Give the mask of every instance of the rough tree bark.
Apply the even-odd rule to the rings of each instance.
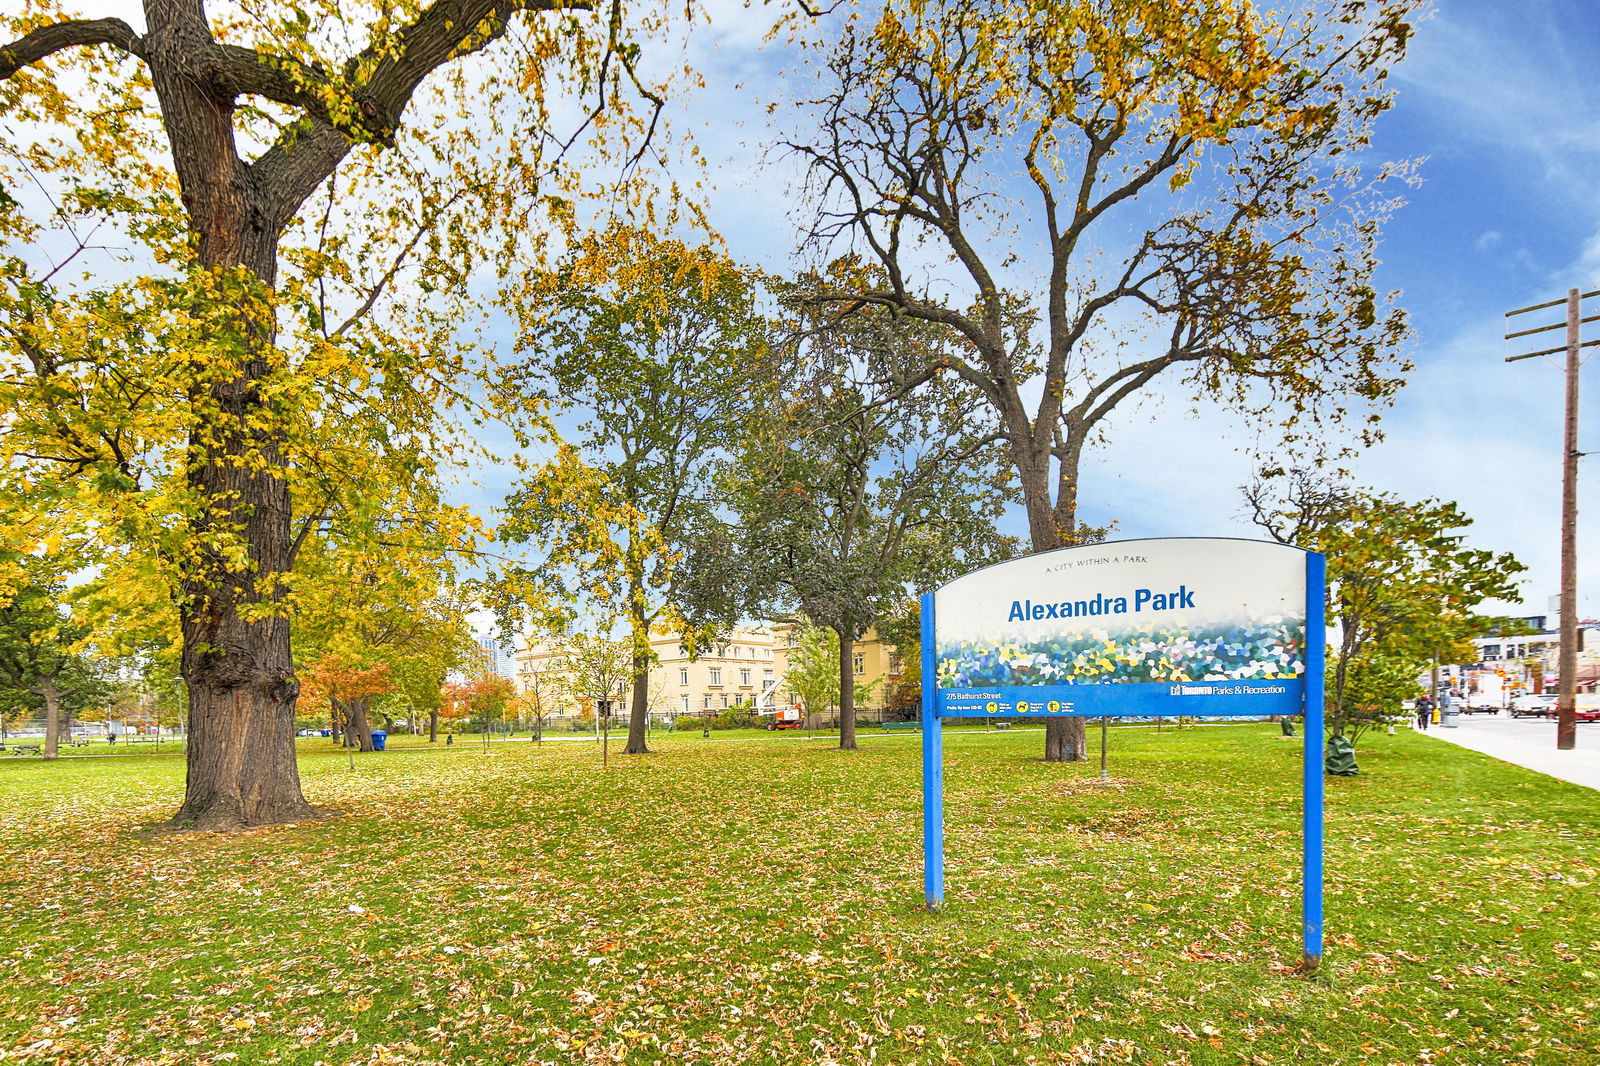
[[[839,669],[840,750],[857,750],[856,711],[854,702],[855,682],[853,663],[854,636],[847,627],[834,627],[839,641],[838,665]]]
[[[1025,437],[1007,439],[1019,477],[1028,519],[1030,544],[1035,553],[1069,547],[1071,532],[1077,528],[1077,449],[1059,456],[1060,470],[1056,486],[1056,498],[1052,500],[1050,481],[1051,450],[1037,447],[1037,434],[1030,433]],[[1080,717],[1046,718],[1044,756],[1046,762],[1081,761],[1088,759],[1086,720]],[[1010,421],[1027,420],[1026,411],[1006,411]]]
[[[46,712],[46,734],[43,754],[45,759],[52,760],[58,758],[58,751],[60,728],[60,695],[52,678],[44,678],[33,691],[44,699]]]
[[[649,674],[652,658],[648,637],[650,626],[653,619],[648,607],[643,571],[630,559],[628,607],[631,639],[633,646],[630,662],[632,690],[631,694],[628,739],[623,754],[645,754],[649,752],[647,745],[647,729],[649,706]],[[638,529],[630,528],[630,545],[636,544],[640,535]]]
[[[634,689],[627,713],[627,746],[622,748],[623,755],[649,755],[651,747],[644,742],[649,731],[645,728],[650,722],[650,630],[651,617],[645,597],[645,577],[642,570],[633,570],[630,566],[627,606],[634,650],[628,663]],[[629,530],[629,544],[637,543],[638,530]]]
[[[642,754],[650,752],[647,746],[647,726],[649,703],[649,682],[650,660],[648,656],[635,653],[631,661],[632,677],[632,692],[630,704],[629,731],[624,754]]]
[[[375,750],[372,734],[372,729],[368,713],[368,700],[353,700],[346,704],[350,731],[354,741],[353,745],[363,752],[370,752]]]

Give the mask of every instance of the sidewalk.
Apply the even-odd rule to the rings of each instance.
[[[1446,729],[1436,724],[1422,734],[1463,747],[1568,782],[1600,791],[1600,726],[1593,724],[1578,724],[1576,749],[1563,751],[1555,748],[1555,722],[1542,720],[1472,719],[1462,716],[1458,728]]]

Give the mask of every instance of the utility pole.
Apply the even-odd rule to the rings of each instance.
[[[1570,288],[1564,301],[1556,300],[1508,312],[1506,318],[1565,305],[1566,345],[1507,357],[1507,363],[1566,351],[1562,489],[1560,627],[1558,659],[1557,749],[1568,750],[1575,748],[1576,732],[1575,706],[1577,663],[1577,555],[1576,551],[1577,463],[1582,454],[1578,447],[1578,421],[1580,349],[1600,344],[1600,340],[1585,342],[1581,341],[1581,324],[1600,320],[1600,314],[1582,317],[1581,300],[1600,295],[1600,290],[1585,292]],[[1506,341],[1559,329],[1564,323],[1557,323],[1506,333]]]

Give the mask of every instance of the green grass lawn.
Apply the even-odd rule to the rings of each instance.
[[[1600,1054],[1600,797],[1407,732],[1364,742],[1361,777],[1329,780],[1328,961],[1319,975],[1299,975],[1299,745],[1268,724],[1167,731],[1126,727],[1113,732],[1110,787],[1098,783],[1098,765],[1044,766],[1039,732],[966,733],[947,740],[948,908],[932,916],[921,909],[920,743],[915,734],[875,738],[851,755],[814,742],[707,743],[696,734],[655,737],[656,754],[599,765],[593,744],[515,742],[357,756],[310,745],[300,762],[307,794],[338,818],[232,836],[167,836],[140,829],[171,814],[182,794],[181,759],[0,760],[0,1061],[38,1063],[789,1063],[1596,1064]]]

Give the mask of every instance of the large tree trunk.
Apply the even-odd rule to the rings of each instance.
[[[276,332],[269,293],[275,283],[280,228],[234,144],[232,100],[220,99],[192,74],[196,58],[213,45],[201,0],[147,2],[149,65],[201,265],[213,281],[217,312],[210,324],[216,342],[207,356],[224,363],[189,385],[195,423],[189,439],[187,480],[200,509],[190,520],[189,537],[201,552],[183,576],[182,663],[190,707],[186,794],[172,826],[214,831],[315,817],[300,788],[293,738],[298,683],[293,670],[288,619],[265,605],[282,599],[281,576],[291,568],[291,502],[283,448],[282,418],[261,388],[272,372]],[[241,567],[225,550],[230,539],[242,544],[249,562]]]
[[[1046,721],[1044,761],[1082,761],[1086,759],[1086,725],[1083,717],[1052,718]]]
[[[43,679],[36,691],[44,698],[46,714],[46,734],[43,754],[45,759],[52,760],[58,757],[60,726],[60,706],[59,693],[52,678]]]
[[[340,746],[345,748],[358,747],[358,742],[351,716],[350,710],[347,702],[337,697],[332,697],[331,701],[336,709],[336,734]]]
[[[839,690],[840,750],[857,750],[856,713],[854,700],[853,637],[845,630],[835,628],[839,643]]]
[[[635,556],[640,537],[639,529],[629,526],[628,587],[628,617],[630,638],[632,643],[631,671],[632,688],[628,738],[624,754],[648,754],[647,735],[649,700],[649,671],[651,662],[650,621],[643,567]]]
[[[439,714],[437,710],[432,710],[429,714],[429,740],[430,744],[436,743],[439,718]]]
[[[635,653],[632,660],[632,690],[628,738],[624,754],[648,753],[647,740],[649,664],[649,657]]]
[[[350,732],[354,741],[353,745],[363,752],[370,752],[375,750],[372,734],[372,729],[368,714],[368,700],[351,700],[346,705]]]
[[[1050,461],[1048,453],[1033,454],[1030,449],[1021,448],[1013,438],[1011,450],[1014,463],[1018,470],[1029,526],[1031,546],[1035,552],[1051,551],[1066,546],[1076,523],[1076,469],[1061,471],[1057,485],[1058,501],[1052,503],[1050,482]],[[1087,758],[1087,738],[1085,721],[1082,717],[1048,718],[1045,724],[1044,762],[1081,761]]]

